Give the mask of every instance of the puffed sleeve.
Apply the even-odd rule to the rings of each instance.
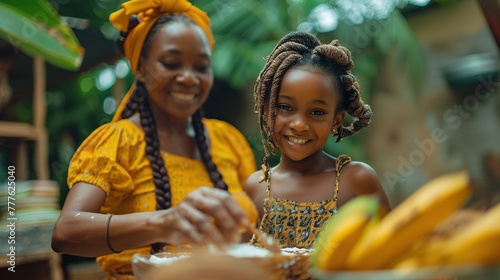
[[[70,188],[76,183],[81,182],[92,184],[99,187],[105,191],[109,199],[111,191],[113,192],[112,199],[117,201],[107,201],[112,204],[117,203],[133,190],[134,186],[131,174],[133,175],[139,167],[140,159],[144,150],[143,143],[139,134],[130,124],[120,121],[121,122],[109,123],[101,126],[88,136],[77,150],[71,160],[69,166],[67,183]]]

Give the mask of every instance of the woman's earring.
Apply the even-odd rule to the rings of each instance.
[[[334,127],[332,127],[332,133],[333,135],[337,134],[337,129]]]

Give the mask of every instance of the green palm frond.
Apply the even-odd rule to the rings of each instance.
[[[0,36],[14,46],[30,56],[41,56],[48,62],[56,66],[69,70],[77,70],[81,64],[84,52],[73,32],[68,26],[61,21],[60,17],[50,4],[45,0],[33,0],[28,4],[23,1],[13,0],[3,0],[0,3]]]

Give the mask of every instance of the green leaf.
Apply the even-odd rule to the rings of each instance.
[[[14,46],[30,56],[41,56],[49,63],[61,68],[69,70],[78,70],[82,62],[84,51],[73,32],[66,24],[61,21],[60,17],[50,4],[45,0],[32,0],[28,5],[24,1],[14,0],[3,0],[0,3],[0,36]]]

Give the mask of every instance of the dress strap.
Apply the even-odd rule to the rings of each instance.
[[[268,178],[267,181],[266,196],[266,197],[270,197],[271,183],[271,178]]]
[[[334,193],[333,199],[336,203],[337,199],[338,191],[340,179],[340,171],[343,166],[348,163],[351,162],[351,158],[349,156],[345,155],[339,155],[336,160],[335,166],[336,172],[335,188]]]

